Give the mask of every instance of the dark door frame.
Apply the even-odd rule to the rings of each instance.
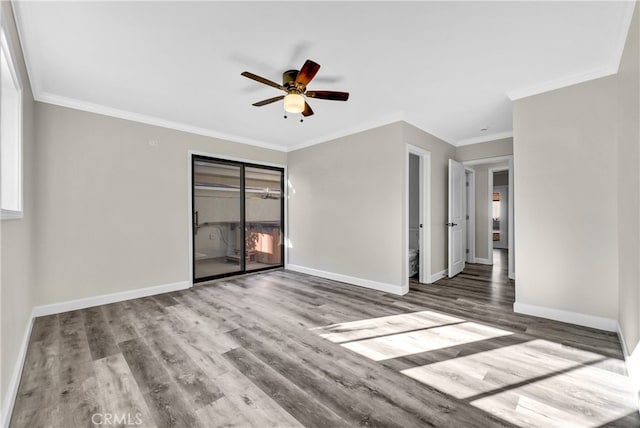
[[[192,153],[190,161],[191,167],[190,185],[191,191],[191,264],[192,281],[194,285],[199,283],[221,278],[275,269],[284,268],[285,258],[285,244],[286,240],[285,221],[285,169],[280,167],[264,165],[197,154]],[[240,270],[232,272],[209,276],[200,278],[196,277],[195,264],[195,235],[196,231],[195,212],[195,166],[196,162],[207,162],[215,164],[222,164],[235,166],[240,168],[240,222],[239,226],[241,234],[240,242],[246,243],[246,206],[245,201],[246,197],[245,186],[245,171],[246,167],[276,171],[280,172],[281,181],[280,182],[280,224],[281,236],[280,257],[281,263],[277,265],[268,266],[264,268],[247,271],[246,266],[246,245],[242,245],[240,259]]]

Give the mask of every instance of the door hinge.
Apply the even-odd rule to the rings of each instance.
[[[466,249],[466,253],[469,254],[469,249]]]
[[[469,220],[470,219],[469,215],[466,215],[466,220]]]
[[[466,186],[468,187],[469,186],[469,182],[466,182]]]

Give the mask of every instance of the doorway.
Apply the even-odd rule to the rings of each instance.
[[[475,183],[475,172],[472,168],[465,167],[466,195],[466,263],[475,263]]]
[[[502,249],[509,253],[510,247],[509,243],[510,227],[511,220],[509,206],[510,206],[509,199],[511,184],[509,180],[509,167],[488,167],[488,189],[489,211],[488,218],[489,218],[487,235],[489,238],[487,251],[490,256],[489,259],[490,264],[495,263],[494,256],[495,252],[494,249]]]
[[[405,266],[404,285],[408,287],[409,278],[415,278],[421,283],[430,283],[434,281],[431,275],[430,244],[431,240],[430,233],[431,229],[430,200],[430,152],[415,146],[407,145],[406,160],[405,211],[406,210],[404,261]]]
[[[474,262],[476,263],[494,265],[494,237],[498,239],[496,248],[500,248],[501,259],[505,259],[508,270],[508,278],[515,279],[515,268],[514,225],[515,221],[513,207],[514,196],[513,173],[513,155],[473,160],[462,162],[468,171],[472,169],[475,188],[473,192],[466,192],[473,196],[474,202],[468,204],[471,221],[475,226]],[[499,211],[494,213],[494,192],[494,173],[497,173],[496,184],[506,186],[503,193],[498,196],[500,200]],[[471,207],[475,207],[474,213]]]
[[[250,272],[265,270],[284,266],[284,169],[198,155],[192,155],[191,161],[192,229],[192,270],[194,283]]]

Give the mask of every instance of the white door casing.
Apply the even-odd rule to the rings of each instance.
[[[463,165],[449,158],[448,201],[448,277],[450,278],[461,272],[465,268],[466,248],[465,242],[466,238],[466,208],[465,169]]]
[[[508,249],[508,226],[509,222],[508,213],[508,186],[494,186],[493,191],[500,194],[500,225],[499,227],[500,237],[499,241],[493,241],[492,236],[490,234],[494,248]]]

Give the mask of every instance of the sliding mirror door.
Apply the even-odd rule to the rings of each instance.
[[[241,256],[242,248],[237,245],[242,239],[242,230],[239,226],[242,222],[242,212],[243,198],[241,198],[242,166],[229,163],[215,162],[203,159],[198,159],[193,162],[193,236],[194,281],[230,274],[242,272],[244,268],[241,262]]]
[[[250,271],[283,265],[283,239],[282,227],[283,219],[283,175],[281,170],[275,170],[253,167],[245,167],[245,202],[246,224],[245,229],[246,237],[247,263],[246,270]]]
[[[193,155],[192,159],[193,231],[193,271],[194,283],[231,275],[283,266],[284,258],[284,227],[284,172],[282,168],[266,167]]]

